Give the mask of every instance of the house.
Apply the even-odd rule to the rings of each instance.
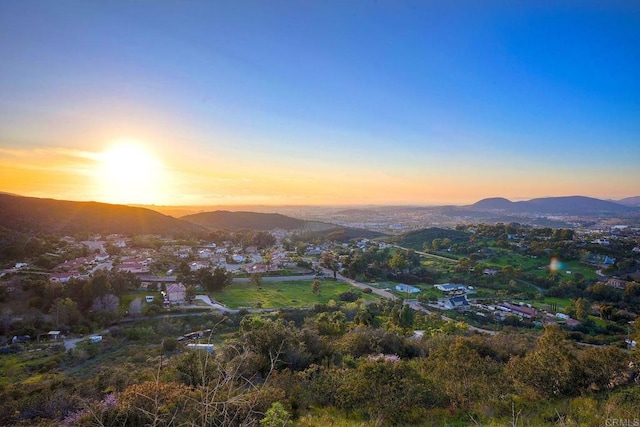
[[[466,309],[470,307],[470,305],[465,295],[459,295],[461,296],[457,296],[449,298],[444,302],[445,309],[462,309],[462,310]]]
[[[150,272],[150,268],[143,262],[137,261],[131,261],[127,262],[124,262],[118,265],[117,268],[118,271],[127,272],[134,274],[146,274]]]
[[[252,273],[264,273],[268,272],[268,267],[267,265],[259,264],[254,264],[252,265],[247,265],[246,267],[246,271],[251,274]]]
[[[197,271],[197,270],[209,268],[209,262],[207,261],[195,261],[188,264],[191,271]]]
[[[172,284],[167,287],[166,296],[167,300],[171,303],[184,303],[186,296],[186,289],[184,285],[180,283]]]
[[[78,278],[87,277],[86,275],[83,275],[76,271],[72,271],[72,272],[50,273],[49,278],[52,282],[57,283],[67,283],[70,279],[74,278]]]
[[[247,258],[244,256],[239,254],[235,254],[233,255],[232,256],[232,260],[237,263],[241,263],[245,262]]]
[[[512,313],[522,318],[528,319],[532,319],[536,317],[537,312],[534,308],[523,305],[518,305],[506,303],[497,308],[503,307],[509,310],[504,310]]]
[[[198,257],[201,259],[210,259],[214,252],[210,249],[203,249],[198,251]]]
[[[460,292],[466,292],[468,288],[464,285],[460,284],[450,284],[446,283],[448,284],[440,284],[434,285],[435,288],[442,291],[447,293]]]
[[[61,331],[57,330],[52,330],[47,333],[47,337],[52,340],[56,341],[60,338],[61,334]]]
[[[611,287],[618,289],[625,289],[628,284],[628,282],[624,280],[616,278],[610,278],[606,283],[605,282],[606,286]]]
[[[422,291],[418,288],[410,285],[404,284],[400,284],[396,285],[395,289],[400,292],[412,294],[416,293],[420,293]]]

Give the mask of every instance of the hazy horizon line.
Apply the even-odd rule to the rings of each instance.
[[[640,196],[629,196],[618,199],[610,198],[604,198],[580,195],[549,196],[529,197],[511,197],[497,196],[485,197],[477,199],[473,202],[457,202],[440,203],[436,202],[414,203],[325,203],[312,204],[294,203],[289,204],[285,203],[208,203],[186,204],[166,204],[130,203],[116,203],[97,200],[83,199],[58,198],[55,196],[33,196],[1,191],[0,194],[21,197],[27,197],[85,203],[101,203],[105,204],[138,207],[177,208],[189,208],[191,209],[216,207],[221,208],[262,207],[267,208],[272,207],[276,208],[315,207],[334,207],[338,208],[359,207],[433,207],[456,206],[464,206],[471,205],[480,201],[488,199],[502,198],[513,202],[534,200],[535,199],[573,197],[585,197],[607,201],[617,202],[623,200]]]

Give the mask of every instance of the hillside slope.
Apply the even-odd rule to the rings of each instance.
[[[203,231],[201,227],[148,209],[94,202],[79,202],[16,196],[4,194],[0,194],[0,226],[12,230],[23,232],[42,232],[54,234],[71,234],[79,232],[91,232],[105,234],[121,233],[128,234],[189,235]]]

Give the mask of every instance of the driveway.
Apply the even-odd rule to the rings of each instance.
[[[202,301],[213,308],[223,312],[233,314],[238,312],[238,310],[229,309],[229,308],[211,300],[209,296],[207,295],[197,295],[196,294],[195,299]]]

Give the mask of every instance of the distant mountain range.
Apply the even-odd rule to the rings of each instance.
[[[539,198],[526,201],[513,202],[504,198],[489,198],[481,200],[471,205],[462,208],[473,211],[500,211],[508,213],[527,213],[583,215],[616,214],[621,214],[638,212],[637,208],[617,202],[609,201],[581,196],[569,196],[567,197],[557,197]]]
[[[627,206],[636,207],[640,207],[640,196],[636,196],[634,197],[630,197],[622,199],[617,201],[617,203]]]
[[[92,202],[80,202],[24,197],[0,192],[0,227],[23,233],[37,232],[61,235],[88,232],[104,234],[154,234],[175,237],[200,234],[215,230],[233,231],[242,229],[261,230],[298,230],[339,237],[343,239],[362,237],[373,238],[383,234],[357,228],[342,227],[325,222],[298,219],[277,213],[214,211],[183,216],[178,219],[147,208]],[[467,206],[448,206],[428,209],[439,209],[442,216],[475,218],[479,221],[486,220],[513,221],[525,214],[542,221],[545,215],[574,215],[579,216],[640,215],[640,197],[627,198],[617,202],[580,196],[543,198],[514,202],[504,198],[488,198]],[[344,210],[341,214],[349,216],[369,214],[376,214],[377,211],[359,209],[355,210]],[[381,209],[377,214],[384,215],[385,210]]]
[[[90,232],[106,234],[133,234],[188,235],[205,231],[200,227],[194,224],[161,214],[149,209],[94,202],[81,202],[25,197],[6,194],[0,194],[0,227],[25,233],[34,232],[42,232],[54,234],[72,234],[82,232]]]

